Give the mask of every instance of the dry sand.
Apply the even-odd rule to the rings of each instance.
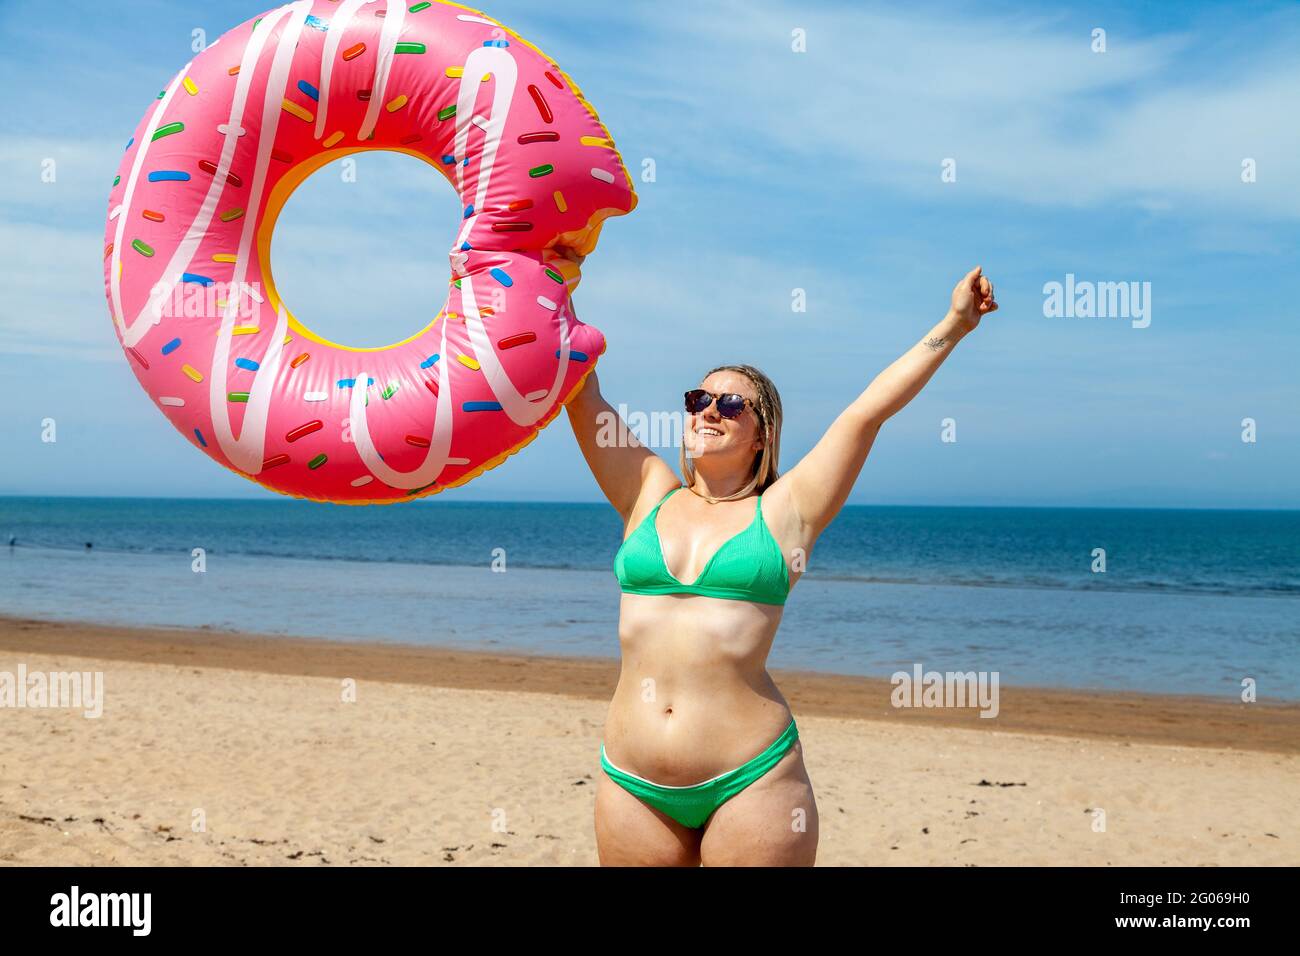
[[[602,728],[618,662],[465,653],[392,645],[360,645],[191,631],[132,629],[0,619],[0,671],[102,671],[106,699],[99,719],[68,708],[0,708],[0,864],[262,865],[417,864],[596,865],[592,808]],[[997,720],[978,719],[973,712],[893,709],[887,681],[773,671],[795,714],[822,820],[818,865],[1296,865],[1300,860],[1295,808],[1300,791],[1300,705],[1233,704],[1201,698],[1004,688]],[[356,681],[355,702],[344,701],[344,680]]]

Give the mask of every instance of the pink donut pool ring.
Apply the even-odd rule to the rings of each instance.
[[[237,26],[196,56],[159,95],[129,142],[110,196],[104,256],[106,294],[118,337],[141,384],[177,429],[216,461],[276,492],[314,500],[365,505],[410,500],[470,481],[529,443],[579,389],[606,346],[602,333],[576,319],[569,298],[581,274],[554,246],[591,253],[606,218],[631,212],[638,199],[610,135],[573,81],[547,56],[495,20],[458,4],[380,0],[299,0]],[[353,348],[327,341],[293,317],[276,293],[268,259],[275,221],[288,196],[310,173],[347,154],[377,149],[403,152],[433,164],[458,190],[464,214],[450,249],[450,276],[446,304],[429,325],[405,340],[383,348]]]

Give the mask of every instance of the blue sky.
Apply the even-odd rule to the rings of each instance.
[[[978,262],[996,282],[1001,309],[958,349],[921,396],[884,428],[850,500],[861,503],[1300,507],[1300,334],[1297,330],[1300,220],[1300,6],[1286,4],[1090,4],[1050,10],[1035,4],[588,3],[543,4],[498,0],[485,9],[555,57],[596,106],[635,175],[651,157],[656,181],[638,183],[639,209],[607,225],[575,298],[576,311],[610,340],[599,371],[605,397],[639,411],[676,410],[680,394],[716,363],[751,362],[773,376],[787,409],[781,463],[791,467],[871,378],[940,320],[955,279]],[[239,2],[58,3],[0,0],[0,79],[7,96],[0,122],[0,354],[6,395],[0,419],[0,493],[266,497],[271,494],[216,465],[179,436],[142,392],[118,347],[103,296],[99,261],[109,185],[125,142],[162,85],[189,59],[192,30],[204,28],[209,42],[262,9]],[[360,346],[401,338],[437,314],[458,202],[434,171],[402,156],[366,155],[347,188],[328,167],[301,188],[276,229],[276,283],[306,324]],[[463,499],[602,500],[562,414],[522,455],[451,494]],[[1151,325],[1138,330],[1125,318],[1046,318],[1043,286],[1070,273],[1081,280],[1151,282]],[[941,420],[957,420],[957,443],[940,442]],[[791,312],[791,289],[806,289],[808,312]],[[42,419],[57,420],[58,442],[41,442]],[[1258,441],[1240,441],[1245,417],[1257,421]],[[943,159],[956,159],[957,182],[941,182]],[[1091,52],[1093,29],[1106,30],[1106,53]],[[40,181],[44,159],[56,160],[57,182]],[[807,52],[791,51],[793,29],[806,30]],[[1257,182],[1240,181],[1244,158],[1255,160]]]

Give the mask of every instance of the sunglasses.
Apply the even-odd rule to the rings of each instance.
[[[694,414],[699,414],[705,411],[716,401],[719,414],[726,419],[734,419],[740,416],[747,405],[754,407],[753,401],[743,396],[733,393],[715,394],[701,388],[697,388],[685,392],[685,411]]]

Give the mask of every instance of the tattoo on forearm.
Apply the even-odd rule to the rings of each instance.
[[[934,351],[938,351],[942,349],[946,346],[947,342],[946,338],[940,337],[932,337],[923,342],[924,345]]]

